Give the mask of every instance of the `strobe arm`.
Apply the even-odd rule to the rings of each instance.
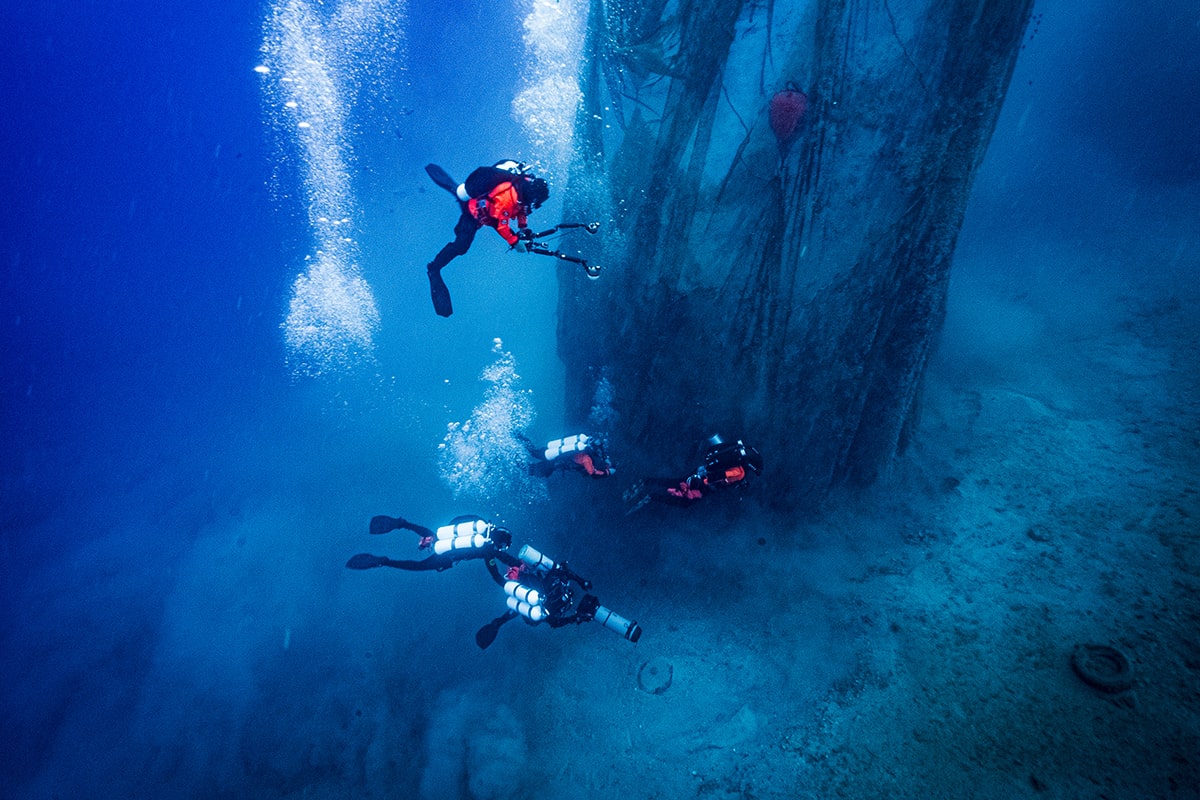
[[[552,250],[540,244],[535,243],[530,245],[528,252],[541,255],[553,257],[559,260],[581,265],[589,278],[595,278],[599,276],[601,269],[599,265],[591,265],[584,259],[569,255],[558,251]]]
[[[564,230],[578,229],[582,229],[586,232],[593,235],[597,233],[600,226],[599,222],[582,223],[568,222],[563,222],[545,231],[533,234],[530,238],[537,239],[545,237]]]
[[[564,230],[581,229],[588,233],[594,235],[599,231],[599,222],[582,223],[572,222],[564,222],[542,232],[534,233],[525,229],[518,235],[528,243],[528,252],[551,257],[567,262],[581,265],[589,279],[595,279],[599,277],[601,269],[599,265],[590,264],[584,259],[554,250],[536,241]]]

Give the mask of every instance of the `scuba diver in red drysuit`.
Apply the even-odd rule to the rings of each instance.
[[[426,166],[426,171],[437,184],[455,196],[460,206],[460,217],[454,228],[455,238],[441,249],[426,267],[436,314],[448,318],[453,311],[449,293],[440,273],[450,261],[468,251],[478,230],[485,225],[494,229],[515,250],[526,252],[534,234],[526,225],[530,213],[541,206],[549,198],[549,189],[546,181],[527,172],[524,164],[511,160],[506,160],[489,167],[480,167],[471,172],[464,183],[458,184],[439,166],[432,164]]]
[[[725,442],[720,435],[715,435],[708,440],[708,447],[703,456],[701,465],[689,476],[683,479],[661,478],[648,478],[640,481],[625,492],[625,501],[633,504],[627,515],[634,512],[651,502],[680,506],[690,506],[707,494],[715,490],[731,487],[743,488],[748,485],[750,474],[762,474],[763,460],[759,452],[739,439],[733,442]]]

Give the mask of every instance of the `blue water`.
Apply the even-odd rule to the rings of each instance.
[[[450,321],[434,316],[422,267],[449,237],[457,209],[421,168],[434,161],[461,180],[472,167],[510,156],[556,168],[551,146],[512,114],[512,99],[538,70],[522,37],[529,2],[458,9],[439,2],[327,4],[315,10],[330,49],[358,47],[355,58],[322,62],[344,94],[334,147],[345,160],[344,175],[316,170],[279,92],[278,53],[266,54],[272,4],[63,3],[51,1],[0,8],[0,81],[7,107],[0,125],[0,346],[2,356],[0,496],[0,797],[403,797],[616,796],[625,752],[583,750],[592,733],[633,743],[638,724],[627,714],[640,664],[665,653],[654,637],[693,637],[701,664],[709,641],[745,636],[762,649],[743,674],[800,663],[811,685],[790,684],[797,697],[815,698],[854,669],[861,614],[820,604],[794,624],[811,649],[787,653],[745,619],[730,590],[731,613],[712,601],[729,543],[711,531],[774,531],[753,509],[723,510],[697,524],[652,516],[637,536],[622,535],[618,486],[560,482],[549,490],[506,468],[511,421],[486,405],[493,391],[535,439],[564,435],[561,368],[555,353],[555,267],[519,261],[486,231],[446,273],[457,309]],[[1122,0],[1072,13],[1039,8],[963,232],[935,389],[977,380],[1048,382],[1060,346],[1074,334],[1115,326],[1114,309],[1186,294],[1197,275],[1200,208],[1200,20],[1186,0],[1143,7]],[[506,628],[492,650],[478,652],[471,633],[498,612],[494,586],[472,563],[439,575],[351,573],[341,567],[355,551],[414,558],[409,540],[366,541],[372,514],[399,514],[432,526],[473,511],[491,516],[592,577],[604,602],[648,628],[639,650],[593,625],[561,631]],[[346,298],[318,292],[317,316],[348,320],[363,336],[289,339],[289,302],[325,241],[336,275],[362,284]],[[311,216],[314,194],[345,182],[328,207],[346,213],[341,245]],[[460,446],[493,468],[484,478],[458,476],[444,446]],[[829,562],[854,566],[880,534],[869,521],[853,545]],[[679,763],[679,791],[647,796],[695,796],[696,772]],[[736,706],[719,723],[765,730]],[[799,796],[794,786],[759,786],[754,797]],[[777,560],[821,556],[825,544],[798,555],[780,543]],[[717,702],[722,686],[696,681],[692,690]],[[606,788],[573,794],[579,774]],[[475,433],[464,441],[447,433],[470,419]],[[819,597],[841,592],[813,577]],[[354,24],[332,25],[335,6]]]

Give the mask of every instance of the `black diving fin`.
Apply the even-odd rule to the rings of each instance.
[[[440,187],[449,192],[457,198],[457,189],[458,185],[444,169],[435,164],[429,164],[424,168],[430,178]]]
[[[386,566],[389,560],[385,557],[362,553],[352,556],[346,563],[346,568],[357,570],[365,570],[379,567]]]
[[[401,518],[394,518],[382,515],[373,517],[370,521],[369,532],[372,535],[381,535],[401,528],[405,525],[405,520]]]
[[[453,313],[450,295],[447,287],[440,275],[440,270],[427,269],[432,300],[437,316],[448,317]]]
[[[476,645],[481,649],[487,649],[495,640],[502,625],[517,616],[515,612],[510,611],[493,620],[478,630],[475,636]]]

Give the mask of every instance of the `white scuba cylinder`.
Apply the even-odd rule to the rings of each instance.
[[[547,572],[554,569],[557,565],[554,561],[537,550],[530,545],[524,544],[518,554],[519,559],[532,567],[544,569]]]
[[[603,606],[598,606],[594,615],[594,619],[605,627],[619,634],[624,638],[636,643],[641,636],[641,628],[637,623],[629,620]]]
[[[540,593],[537,589],[526,586],[515,580],[510,580],[505,583],[503,588],[507,595],[514,597],[518,600],[533,605],[539,605],[541,601],[541,597]]]
[[[436,531],[436,540],[451,539],[462,536],[470,536],[476,534],[489,535],[492,525],[486,521],[481,519],[477,519],[441,526]]]
[[[481,548],[490,541],[487,536],[478,533],[470,535],[457,536],[453,538],[441,539],[434,543],[433,549],[435,554],[440,555],[453,551]]]
[[[514,596],[507,596],[507,605],[510,610],[514,611],[534,623],[542,621],[547,615],[545,608],[540,605],[532,605],[529,603],[521,601]]]
[[[546,460],[553,460],[564,454],[582,451],[587,448],[590,438],[587,434],[579,434],[553,440],[547,444],[543,455]]]

